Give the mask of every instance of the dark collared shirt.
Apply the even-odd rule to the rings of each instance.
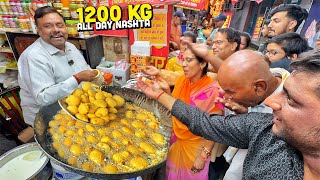
[[[251,113],[234,116],[234,115],[225,116],[211,115],[203,112],[198,108],[189,106],[180,100],[176,100],[172,109],[172,114],[182,122],[187,125],[190,131],[196,135],[224,144],[243,149],[248,149],[248,153],[245,159],[243,173],[243,179],[276,180],[280,179],[297,180],[302,180],[304,175],[303,166],[303,159],[301,153],[300,153],[289,145],[282,139],[276,136],[272,133],[273,115],[264,113]]]

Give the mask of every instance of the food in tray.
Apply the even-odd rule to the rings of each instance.
[[[121,97],[116,97],[116,103],[115,107],[110,107],[101,109],[102,113],[98,111],[100,107],[96,108],[91,104],[87,106],[79,108],[83,102],[79,103],[77,99],[71,96],[74,104],[78,104],[78,111],[89,113],[91,108],[96,109],[93,114],[102,115],[91,119],[89,114],[85,115],[92,121],[96,119],[102,119],[106,114],[111,119],[110,114],[115,114],[115,119],[111,120],[103,126],[96,126],[76,121],[62,110],[56,114],[49,123],[48,133],[51,137],[53,151],[57,153],[61,160],[70,165],[83,170],[91,172],[112,174],[134,172],[147,168],[164,161],[166,157],[168,142],[169,138],[164,128],[160,124],[159,119],[155,117],[153,113],[148,111],[128,102],[124,102],[118,103]],[[77,90],[73,93],[74,97],[90,90]],[[112,108],[116,108],[117,112]]]
[[[82,89],[77,89],[71,94],[65,98],[66,107],[64,107],[71,115],[75,116],[79,120],[97,125],[103,125],[107,123],[111,120],[115,120],[117,117],[118,109],[125,105],[125,99],[118,95],[112,95],[111,93],[105,92],[99,89],[95,89],[96,86],[89,82],[84,82],[82,85]]]

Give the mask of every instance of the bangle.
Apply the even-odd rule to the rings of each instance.
[[[156,99],[157,101],[160,97],[162,95],[166,92],[162,91],[157,97]]]
[[[209,150],[204,147],[203,146],[203,150],[207,155],[208,156],[212,155],[211,154]]]
[[[79,85],[81,82],[81,80],[75,75],[73,75],[73,76],[76,80]]]

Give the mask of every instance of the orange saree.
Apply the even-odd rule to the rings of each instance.
[[[174,180],[181,179],[208,179],[208,172],[209,160],[207,161],[205,166],[203,170],[197,173],[192,173],[191,168],[196,158],[201,151],[205,141],[205,139],[201,137],[197,136],[190,132],[188,128],[176,118],[174,117],[172,118],[173,126],[173,134],[171,140],[172,144],[169,149],[167,160],[166,179]],[[172,93],[173,97],[179,98],[186,103],[199,108],[203,111],[210,113],[223,109],[223,105],[218,105],[214,102],[215,98],[219,96],[218,88],[212,79],[205,75],[197,83],[191,84],[189,79],[188,79],[183,75],[177,79],[175,87]]]

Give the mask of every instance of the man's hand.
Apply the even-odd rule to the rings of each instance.
[[[171,94],[171,90],[169,84],[163,79],[159,77],[157,78],[156,79],[157,83],[158,83],[162,90],[166,92],[167,94]]]
[[[179,47],[175,42],[171,41],[169,42],[169,46],[170,46],[172,51],[180,50],[179,49]]]
[[[209,54],[209,51],[206,45],[202,44],[198,44],[189,42],[190,41],[185,39],[187,38],[184,37],[179,38],[181,39],[181,43],[183,43],[187,44],[188,48],[195,54],[200,57],[205,59],[205,56],[206,58]]]
[[[163,93],[163,91],[160,86],[156,81],[152,81],[154,82],[152,84],[141,80],[138,80],[137,83],[137,85],[139,88],[141,90],[150,98],[156,99],[159,95],[159,94]]]
[[[229,99],[226,99],[218,97],[214,100],[217,102],[220,102],[221,103],[227,108],[232,111],[233,111],[237,114],[241,114],[248,113],[248,108],[240,104]]]
[[[78,73],[75,75],[81,82],[84,81],[91,81],[95,80],[95,78],[97,74],[95,71],[91,70],[86,70],[82,71]]]
[[[147,74],[151,76],[156,76],[160,74],[160,70],[153,66],[146,66],[146,69],[143,70],[143,73]]]

